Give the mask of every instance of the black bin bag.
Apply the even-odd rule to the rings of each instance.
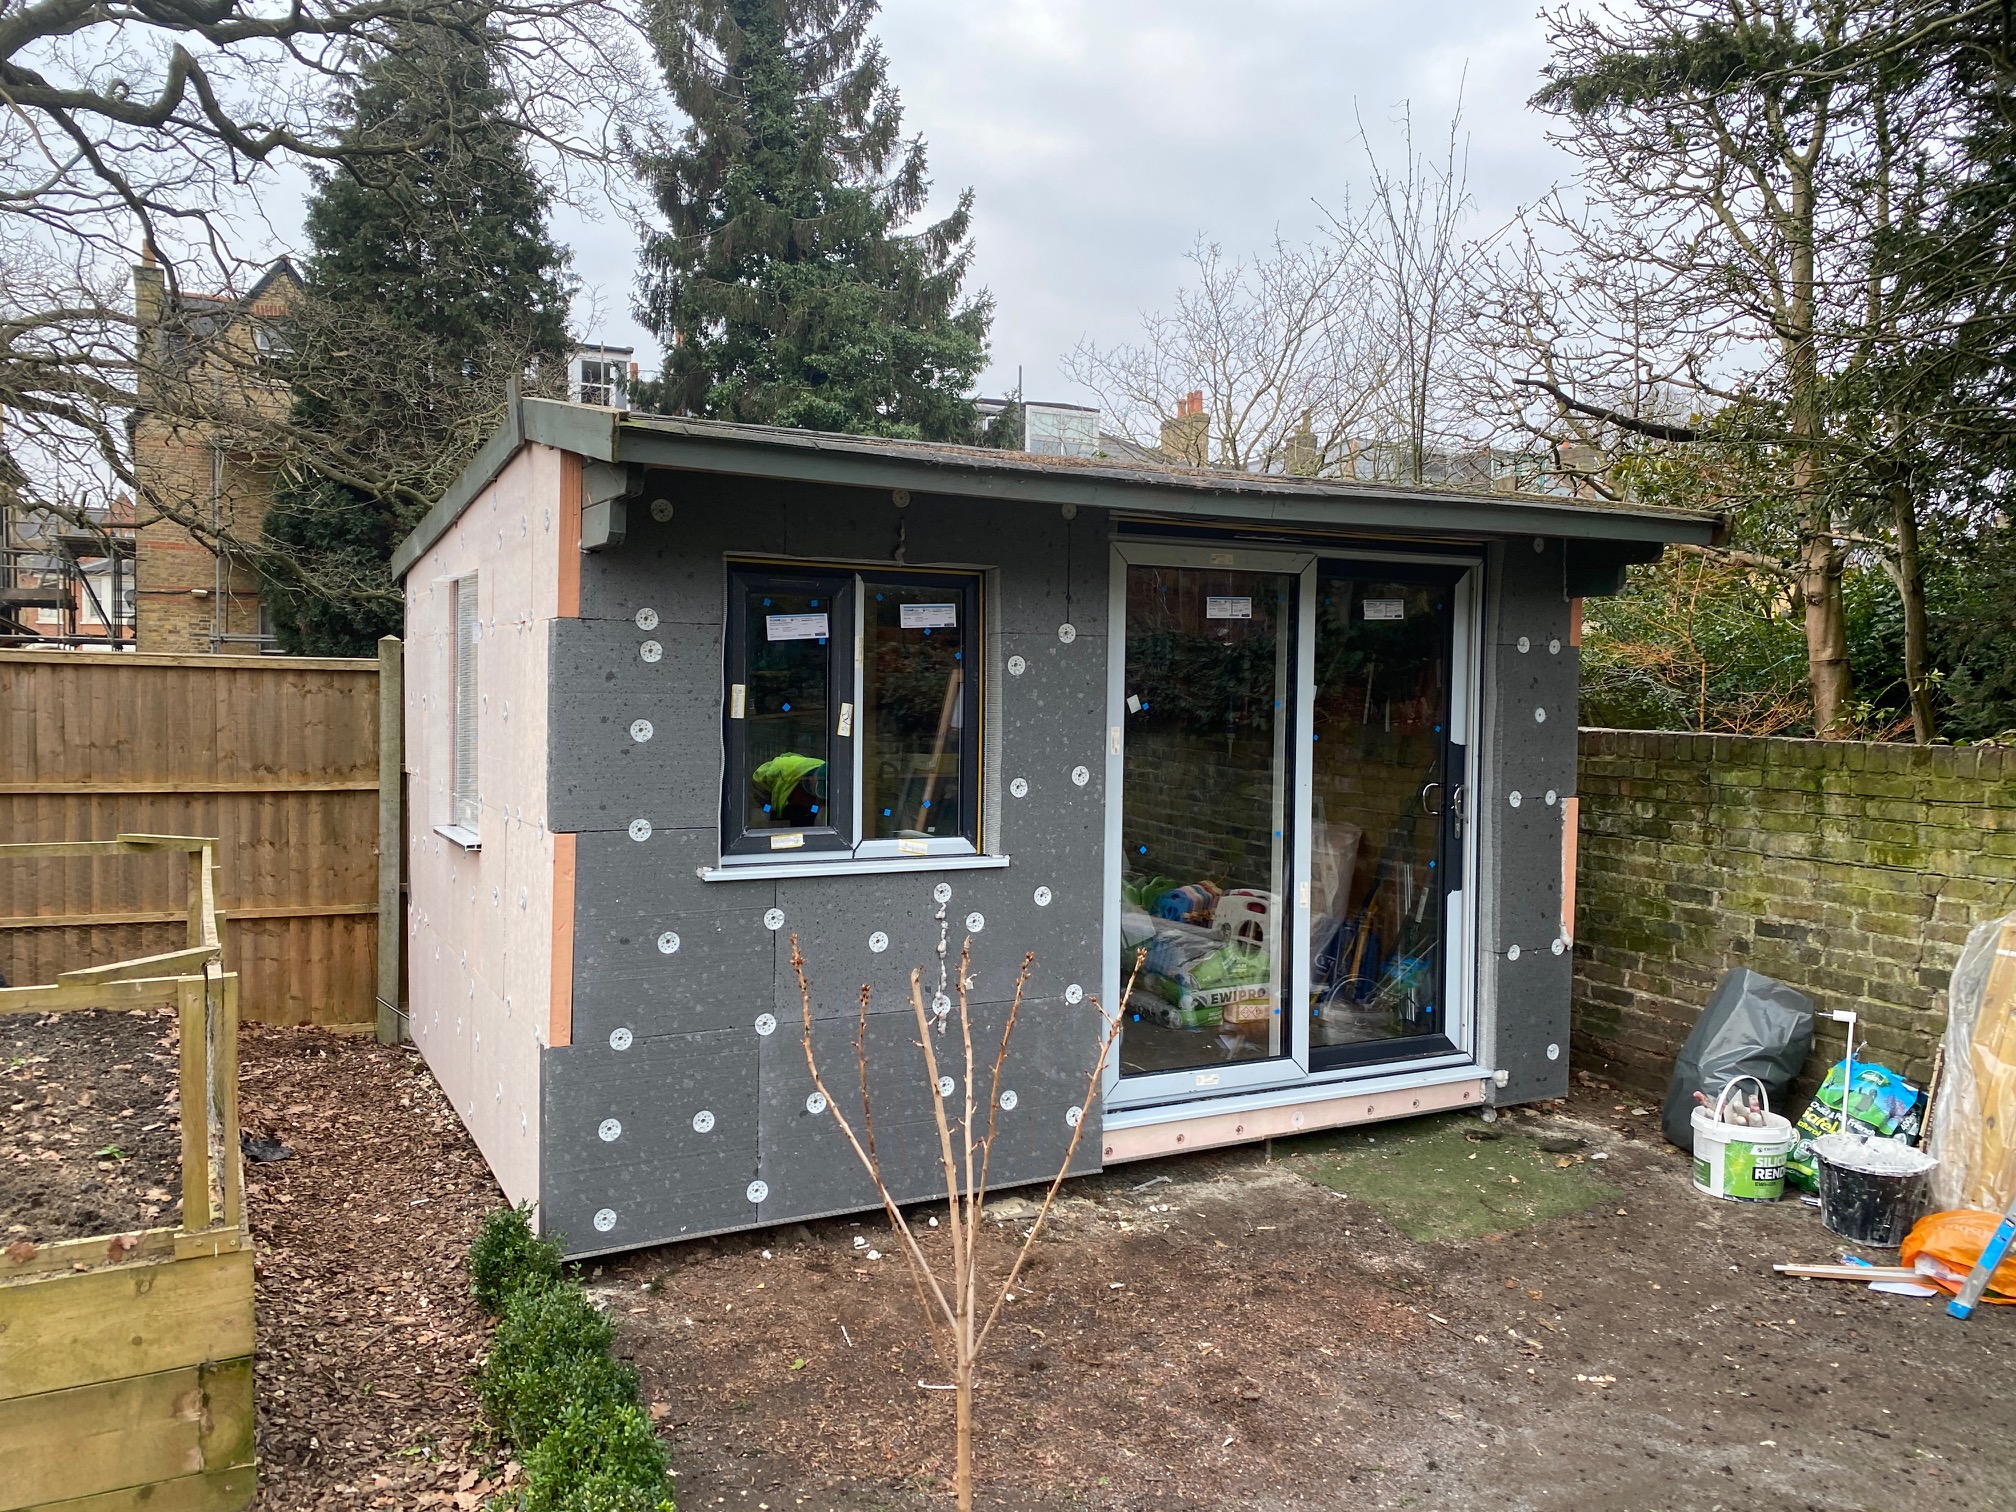
[[[1808,1057],[1813,1037],[1813,1002],[1808,996],[1781,982],[1743,967],[1726,972],[1679,1053],[1662,1109],[1663,1134],[1672,1144],[1691,1152],[1693,1145],[1691,1117],[1697,1089],[1714,1100],[1732,1076],[1756,1075],[1768,1087],[1774,1109],[1783,1102],[1785,1091]]]

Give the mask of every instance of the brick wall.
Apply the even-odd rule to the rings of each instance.
[[[1960,946],[1973,924],[2016,910],[2016,749],[1933,747],[1584,729],[1580,749],[1581,812],[1573,1047],[1578,1066],[1648,1091],[1662,1090],[1678,1048],[1724,969],[1741,964],[1788,982],[1814,996],[1818,1010],[1854,1009],[1873,1058],[1920,1079],[1927,1074],[1945,1019],[1945,987]],[[1824,1019],[1795,1099],[1801,1103],[1822,1069],[1839,1057],[1843,1026]]]

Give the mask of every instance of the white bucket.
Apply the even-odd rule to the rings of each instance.
[[[1695,1187],[1708,1195],[1731,1200],[1762,1202],[1779,1200],[1783,1194],[1784,1166],[1795,1136],[1790,1120],[1768,1111],[1768,1092],[1756,1077],[1737,1077],[1725,1085],[1713,1108],[1697,1104],[1692,1114]],[[1747,1127],[1724,1122],[1720,1116],[1734,1088],[1743,1080],[1756,1083],[1767,1121],[1763,1127]]]

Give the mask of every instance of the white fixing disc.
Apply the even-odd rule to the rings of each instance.
[[[1004,1111],[1013,1111],[1019,1103],[1018,1093],[1013,1089],[1006,1089],[999,1096],[999,1106]]]
[[[629,732],[633,741],[640,743],[648,742],[653,737],[654,729],[650,721],[642,719],[638,719],[631,724]]]
[[[658,936],[657,947],[660,952],[668,955],[677,953],[681,945],[681,941],[678,933],[667,931]]]
[[[1515,961],[1519,959],[1521,954],[1521,946],[1514,944],[1508,947],[1507,954],[1508,961]]]
[[[775,931],[781,928],[785,921],[785,915],[781,909],[773,907],[767,910],[763,917],[764,926],[771,931]]]
[[[597,1231],[605,1233],[613,1230],[617,1221],[617,1213],[612,1208],[603,1208],[594,1215],[593,1224]]]
[[[1560,1048],[1558,1043],[1550,1043],[1546,1048],[1546,1052],[1547,1058],[1551,1061],[1558,1060],[1560,1055]]]
[[[619,1027],[611,1031],[609,1038],[609,1044],[612,1049],[619,1052],[627,1050],[633,1042],[633,1033],[628,1027]]]
[[[634,623],[638,629],[647,632],[656,628],[659,623],[659,617],[656,609],[648,606],[639,609],[634,616]]]
[[[759,1179],[750,1183],[746,1190],[747,1199],[753,1204],[760,1204],[767,1198],[769,1191],[766,1183]]]
[[[951,896],[952,890],[948,883],[940,882],[933,889],[934,900],[940,903],[948,902]]]
[[[777,1021],[775,1015],[767,1012],[757,1016],[754,1022],[754,1027],[759,1036],[767,1037],[777,1029]]]
[[[654,664],[660,661],[663,655],[663,646],[656,640],[646,640],[640,645],[639,652],[641,659],[646,663]]]
[[[1521,654],[1525,654],[1529,652],[1531,648],[1531,643],[1529,638],[1525,636],[1520,636],[1517,642],[1517,649]]]
[[[985,926],[985,918],[982,913],[975,911],[967,915],[965,921],[965,927],[968,932],[976,934],[982,932]]]
[[[703,1109],[696,1113],[691,1120],[691,1126],[696,1132],[704,1134],[710,1132],[715,1127],[715,1115],[709,1110]]]
[[[1029,790],[1028,781],[1024,778],[1018,777],[1011,780],[1009,784],[1009,793],[1016,798],[1021,798],[1026,796]]]
[[[598,1129],[598,1135],[603,1142],[614,1142],[620,1138],[622,1133],[622,1126],[619,1120],[610,1118],[602,1121]]]
[[[1534,711],[1534,718],[1537,723],[1544,723],[1547,717],[1546,710],[1542,707],[1536,707]]]
[[[1508,802],[1510,806],[1516,808],[1521,806],[1523,800],[1522,795],[1518,790],[1513,790],[1508,795]]]
[[[1078,1106],[1073,1106],[1066,1111],[1065,1120],[1068,1127],[1075,1128],[1079,1125],[1083,1117],[1083,1108]]]
[[[889,943],[887,933],[880,931],[876,931],[869,936],[868,945],[871,952],[879,954],[887,950]]]
[[[1090,769],[1082,764],[1073,768],[1071,774],[1071,780],[1076,785],[1082,787],[1088,785],[1090,778]]]
[[[937,1083],[937,1088],[941,1098],[949,1098],[955,1089],[955,1080],[949,1075],[941,1075]]]
[[[1084,993],[1082,986],[1077,983],[1071,983],[1065,988],[1063,996],[1067,1004],[1075,1005],[1083,1001]]]
[[[1033,892],[1033,900],[1038,907],[1047,907],[1052,900],[1051,890],[1046,886],[1039,886]]]
[[[1057,632],[1058,639],[1061,643],[1068,644],[1074,642],[1077,636],[1077,631],[1074,625],[1068,622],[1059,625]]]
[[[816,1091],[808,1096],[805,1102],[806,1111],[811,1114],[816,1115],[823,1113],[828,1105],[823,1094]]]
[[[1019,655],[1013,655],[1007,660],[1006,667],[1011,676],[1019,676],[1023,674],[1027,665],[1025,659]]]
[[[669,522],[674,516],[674,507],[671,500],[663,498],[653,499],[649,507],[652,518],[659,523]]]
[[[638,818],[631,821],[628,827],[628,834],[633,841],[640,842],[648,840],[652,833],[652,826],[648,819]]]

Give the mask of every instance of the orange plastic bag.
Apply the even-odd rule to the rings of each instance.
[[[1900,1248],[1900,1264],[1914,1267],[1921,1255],[1939,1264],[1940,1271],[1926,1275],[1927,1281],[1955,1294],[1980,1259],[1985,1246],[2002,1219],[1999,1215],[1971,1208],[1930,1214],[1913,1226]],[[2016,1245],[1995,1269],[1983,1301],[2016,1304]]]

